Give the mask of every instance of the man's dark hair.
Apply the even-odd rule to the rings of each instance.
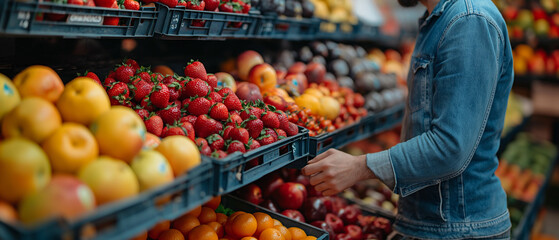
[[[418,4],[418,0],[398,0],[399,4],[404,7],[413,7],[417,5]]]

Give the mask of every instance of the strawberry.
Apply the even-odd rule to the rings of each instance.
[[[148,118],[150,114],[149,113],[148,111],[142,108],[140,107],[142,106],[138,106],[134,111],[139,115],[142,120],[144,120]]]
[[[179,100],[184,100],[190,98],[187,96],[186,85],[188,81],[187,78],[183,77],[178,77],[177,79],[181,88],[180,94],[179,96]]]
[[[189,9],[199,11],[203,11],[205,8],[205,1],[203,0],[186,0],[186,8]],[[189,76],[188,74],[187,76]]]
[[[244,120],[248,119],[252,116],[253,116],[257,119],[261,119],[260,118],[263,112],[263,110],[259,108],[253,107],[249,107],[241,111],[240,117]]]
[[[108,89],[110,85],[111,87],[112,83],[116,82],[116,80],[114,78],[108,77],[104,80],[103,86]]]
[[[238,141],[233,141],[228,145],[227,149],[227,153],[231,154],[232,153],[239,151],[239,152],[244,153],[246,152],[246,149],[244,144]]]
[[[299,129],[298,128],[296,124],[290,122],[289,124],[288,122],[288,128],[284,130],[286,131],[287,136],[293,136],[297,134],[298,134]]]
[[[170,105],[169,105],[165,108],[157,112],[157,116],[158,114],[166,124],[172,124],[179,120],[181,117],[181,112],[177,105],[176,104],[172,104]]]
[[[204,66],[201,62],[197,61],[191,60],[187,65],[184,70],[185,76],[192,78],[197,78],[203,80],[203,81],[207,81],[207,75],[206,70]],[[195,2],[198,0],[189,0],[189,2],[187,2],[187,9],[189,3]],[[203,6],[202,9],[200,10],[203,10]]]
[[[152,91],[150,95],[150,100],[152,104],[156,107],[160,108],[164,108],[168,105],[169,99],[169,92],[168,87],[161,83],[157,83],[159,84],[153,86]]]
[[[206,139],[212,150],[223,150],[225,147],[225,142],[223,138],[218,134],[213,134],[209,136]]]
[[[114,2],[115,4],[116,2],[116,0],[95,0],[95,5],[99,7],[106,7],[108,8],[112,6]]]
[[[124,0],[124,4],[123,4],[125,8],[125,9],[134,10],[139,10],[140,8],[140,3],[134,0]]]
[[[141,101],[140,102],[141,107],[149,111],[149,112],[153,112],[155,109],[154,107],[149,100],[149,96],[147,96]]]
[[[231,138],[230,134],[231,130],[235,128],[234,126],[225,126],[227,127],[223,130],[223,134],[222,134],[224,139],[227,140],[231,139]]]
[[[238,114],[234,113],[230,113],[229,118],[226,125],[234,126],[234,127],[242,124],[242,120],[240,116]]]
[[[133,69],[135,73],[140,69],[140,66],[139,65],[135,60],[131,59],[127,59],[125,62],[125,64],[130,65]]]
[[[86,71],[83,76],[86,77],[93,79],[93,80],[102,86],[103,86],[103,85],[100,80],[98,76],[95,73]]]
[[[204,26],[206,22],[205,20],[192,20],[191,26],[194,27],[204,27]]]
[[[242,6],[242,13],[247,14],[248,14],[251,8],[251,4],[245,4],[243,5]]]
[[[233,90],[227,87],[223,87],[225,88],[221,88],[218,92],[222,97],[225,97],[230,94],[234,94],[234,92],[232,91]]]
[[[242,110],[242,106],[241,102],[238,97],[234,94],[230,94],[226,96],[223,102],[225,105],[230,111],[233,110],[241,111]]]
[[[121,82],[116,82],[112,84],[111,84],[108,90],[107,91],[111,104],[112,105],[119,105],[129,98],[129,92],[130,92],[128,87],[125,83]]]
[[[214,151],[211,155],[212,158],[219,158],[217,159],[225,158],[228,154],[222,150],[216,150],[218,151]]]
[[[209,74],[208,76],[207,74],[207,78],[206,82],[209,83],[207,84],[213,88],[216,88],[217,86],[217,77],[215,75],[211,74]]]
[[[114,79],[115,78],[115,74],[114,70],[113,70],[109,72],[107,76],[107,78],[113,78]]]
[[[240,141],[240,142],[244,144],[248,144],[249,137],[249,133],[246,128],[236,127],[238,128],[233,128],[230,133],[230,135],[231,139]]]
[[[195,124],[197,117],[198,116],[191,115],[187,115],[189,116],[182,117],[180,120],[181,124],[183,122],[189,122],[193,125]]]
[[[229,113],[227,107],[222,103],[216,103],[211,107],[209,115],[213,118],[217,120],[223,121],[228,119],[229,115]]]
[[[143,80],[139,79],[140,80],[134,80],[133,83],[133,88],[130,88],[133,90],[134,94],[134,100],[137,102],[139,102],[147,96],[150,92],[153,86]]]
[[[195,131],[193,125],[189,122],[183,122],[178,125],[186,132],[186,135],[190,140],[195,141]]]
[[[151,76],[151,81],[155,83],[159,83],[163,81],[164,77],[162,74],[158,73],[151,73],[150,78]]]
[[[160,116],[156,115],[152,115],[151,117],[147,118],[144,121],[145,126],[147,131],[159,137],[162,135],[163,127],[163,121]]]
[[[181,91],[181,87],[179,83],[176,79],[171,76],[167,76],[169,77],[164,78],[162,82],[164,84],[168,87],[169,91],[169,101],[173,101],[177,100],[180,96]]]
[[[262,135],[262,136],[258,138],[258,141],[261,146],[263,146],[271,144],[275,142],[274,138],[272,136],[268,135]]]
[[[199,148],[200,150],[200,154],[204,155],[205,156],[211,156],[212,154],[211,149],[210,147],[206,145],[206,146],[201,147]]]
[[[249,150],[252,150],[260,147],[261,146],[259,142],[253,139],[250,139],[249,142]]]
[[[251,137],[255,139],[259,137],[261,132],[263,129],[263,124],[262,120],[253,117],[247,121],[246,124],[246,128],[248,131]]]
[[[209,92],[211,93],[207,96],[215,103],[222,103],[223,101],[222,97],[219,93],[215,92]]]
[[[211,118],[210,118],[206,115],[200,115],[197,119],[195,124],[194,126],[197,134],[198,133],[199,138],[200,137],[201,137],[205,138],[212,134],[217,133],[218,133],[223,129],[223,125],[217,121]]]
[[[265,131],[265,135],[268,135],[272,137],[274,141],[274,142],[278,140],[278,136],[276,132],[272,129],[268,128],[265,128],[264,131]]]
[[[185,91],[186,97],[203,97],[207,96],[210,90],[209,88],[210,88],[208,84],[204,81],[200,79],[196,78],[188,82],[185,86]]]
[[[190,102],[187,108],[189,113],[196,116],[207,114],[210,110],[211,106],[211,102],[208,99],[201,97],[195,99]]]
[[[129,65],[124,64],[124,65],[119,66],[115,71],[115,78],[118,82],[119,81],[126,83],[128,83],[130,82],[130,78],[134,76],[135,72],[133,68]]]
[[[148,69],[146,69],[142,67],[142,68],[139,69],[140,73],[136,74],[144,81],[150,83],[152,83],[151,76],[151,75]]]
[[[187,5],[186,1],[184,0],[179,0],[177,6],[182,6],[186,7]]]
[[[209,145],[206,139],[198,137],[196,139],[195,137],[195,142],[198,147],[200,148],[204,146],[209,146]]]
[[[163,4],[169,6],[167,7],[173,8],[177,6],[178,4],[178,0],[159,0],[159,2]]]
[[[95,2],[92,0],[88,0],[86,1],[85,1],[84,5],[90,7],[95,7]]]
[[[278,141],[279,140],[283,139],[287,137],[287,135],[285,131],[281,129],[275,129],[276,133],[278,137]]]
[[[280,124],[280,123],[276,114],[277,113],[275,113],[271,111],[266,111],[268,112],[262,113],[261,118],[261,119],[263,122],[265,127],[272,128],[279,128]]]
[[[232,4],[237,4],[238,8],[239,7],[241,6],[237,3],[227,2],[222,2],[219,7],[219,10],[222,12],[226,12],[230,13],[234,12],[234,5]]]
[[[174,125],[167,125],[163,130],[162,136],[163,138],[165,137],[178,135],[181,136],[186,136],[186,132],[180,126]]]
[[[187,99],[184,99],[181,103],[183,109],[187,109],[192,100],[189,98],[185,98]]]
[[[285,131],[286,131],[287,127],[288,129],[288,124],[289,122],[287,114],[284,112],[280,110],[279,109],[276,113],[276,115],[280,124],[279,123],[279,128]]]
[[[204,0],[205,4],[205,8],[204,10],[208,11],[212,11],[216,10],[219,6],[220,2],[219,0]]]

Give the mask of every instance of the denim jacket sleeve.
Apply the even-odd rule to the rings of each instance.
[[[502,55],[504,43],[498,27],[489,19],[479,14],[474,13],[455,17],[447,26],[438,44],[438,48],[433,59],[433,64],[431,116],[429,128],[425,132],[382,152],[367,155],[367,164],[376,176],[396,192],[404,197],[424,188],[441,182],[459,175],[465,170],[475,153],[486,125],[501,70],[501,65],[499,59]]]

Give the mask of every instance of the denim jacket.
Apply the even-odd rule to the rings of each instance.
[[[506,195],[494,173],[498,165],[496,154],[499,147],[508,97],[513,81],[513,60],[505,22],[491,0],[441,0],[432,12],[421,19],[419,33],[412,57],[408,79],[409,94],[403,125],[402,142],[389,150],[367,155],[367,164],[376,176],[401,196],[398,213],[394,227],[403,234],[418,238],[439,239],[451,239],[489,237],[500,235],[511,228],[506,200]]]

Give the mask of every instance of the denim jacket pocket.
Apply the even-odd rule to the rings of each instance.
[[[412,123],[414,132],[419,130],[420,134],[428,129],[429,120],[428,117],[430,109],[430,98],[431,98],[429,89],[431,88],[430,83],[432,76],[432,59],[427,56],[420,56],[416,57],[413,57],[411,62],[412,72],[411,81],[408,86],[410,89],[409,101]]]

